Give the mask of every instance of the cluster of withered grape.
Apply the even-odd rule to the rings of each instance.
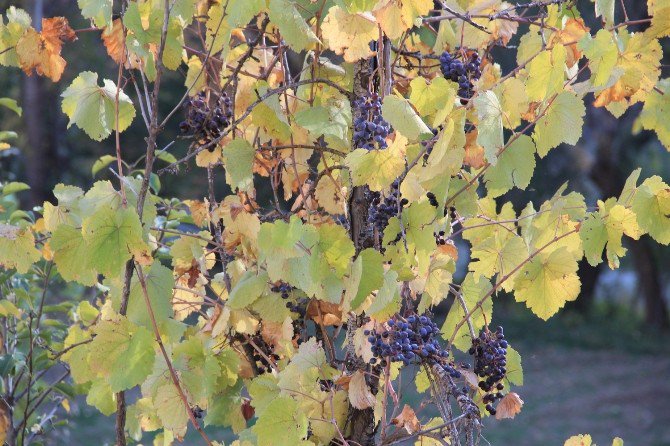
[[[272,286],[271,289],[272,292],[279,293],[281,294],[282,299],[288,299],[290,295],[290,294],[295,288],[288,284],[289,283],[282,282],[278,282],[278,283]]]
[[[212,108],[205,94],[202,92],[195,96],[185,101],[186,115],[186,119],[179,124],[180,130],[183,134],[193,136],[200,144],[204,145],[220,137],[225,129],[230,126],[233,114],[232,107],[232,101],[225,92],[218,99]],[[208,150],[213,151],[215,147],[213,144]]]
[[[276,362],[280,359],[279,355],[274,353],[274,345],[268,344],[259,332],[250,338],[255,346],[253,349],[253,358],[256,363],[256,366],[260,374],[265,373],[271,370],[273,366],[266,357]]]
[[[473,94],[473,81],[478,80],[481,76],[481,69],[480,71],[481,60],[477,52],[473,52],[469,56],[465,56],[467,60],[461,60],[449,53],[445,51],[439,58],[441,70],[445,78],[457,82],[459,87],[458,94],[459,97],[467,99],[471,98]]]
[[[370,208],[368,214],[368,223],[372,224],[381,234],[387,226],[390,219],[398,214],[399,210],[410,202],[405,198],[401,198],[399,190],[399,183],[396,179],[391,186],[391,192],[388,196],[384,197],[378,192],[374,191],[369,191],[369,196]]]
[[[439,203],[434,193],[429,191],[426,195],[428,199],[430,204],[434,207],[438,207],[439,205]]]
[[[410,315],[406,319],[396,315],[387,322],[388,329],[380,333],[374,331],[366,330],[364,332],[372,346],[371,350],[375,357],[370,360],[373,365],[379,363],[385,367],[389,362],[401,362],[405,365],[416,364],[438,365],[454,379],[462,376],[454,367],[449,358],[449,351],[441,348],[437,336],[440,332],[439,327],[426,316]]]
[[[486,328],[480,333],[479,337],[475,338],[469,351],[470,355],[474,355],[474,372],[480,379],[478,386],[487,393],[483,398],[486,409],[491,415],[495,415],[496,411],[492,404],[503,397],[501,392],[504,388],[502,381],[506,374],[506,354],[508,344],[504,337],[503,331],[502,327],[498,327],[495,332],[491,332]]]
[[[355,148],[362,148],[367,150],[384,149],[387,147],[386,137],[390,134],[391,130],[390,124],[384,120],[381,114],[381,99],[377,93],[372,93],[366,96],[358,98],[354,101],[355,113],[353,143]]]
[[[438,231],[440,232],[435,232],[434,235],[436,242],[437,245],[446,245],[447,243],[447,241],[445,237],[445,231]]]

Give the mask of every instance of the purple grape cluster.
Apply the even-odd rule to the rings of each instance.
[[[401,198],[398,180],[392,182],[390,195],[383,197],[380,192],[374,191],[369,192],[370,204],[370,208],[368,214],[368,222],[378,229],[381,234],[387,226],[390,219],[398,214],[399,210],[405,206],[410,202],[405,198]]]
[[[250,338],[258,349],[254,348],[253,351],[253,358],[256,363],[257,368],[260,374],[266,373],[272,369],[272,366],[266,357],[276,362],[281,358],[274,351],[274,345],[268,344],[259,332]],[[258,351],[259,349],[263,354]]]
[[[207,144],[221,136],[223,130],[230,126],[233,114],[232,107],[232,101],[225,92],[221,95],[214,106],[210,106],[209,101],[203,91],[196,96],[185,101],[186,115],[186,119],[179,124],[180,130],[183,134],[192,136],[201,144]],[[207,150],[213,151],[215,147],[214,145]]]
[[[441,231],[434,233],[434,235],[436,242],[437,245],[446,245],[447,243],[447,241],[445,237],[445,231]]]
[[[429,191],[426,195],[428,199],[430,204],[434,207],[438,207],[439,205],[437,198],[434,193]]]
[[[469,354],[474,355],[474,372],[480,379],[478,386],[486,393],[482,400],[486,405],[486,409],[491,415],[495,415],[496,411],[492,404],[497,400],[503,397],[501,392],[504,388],[502,381],[506,375],[506,356],[508,344],[504,337],[503,331],[502,327],[498,327],[495,332],[491,332],[486,328],[480,332],[479,337],[475,338],[469,351]]]
[[[439,58],[441,70],[445,78],[457,82],[459,86],[458,95],[459,97],[467,99],[471,98],[473,94],[473,81],[478,80],[481,76],[481,69],[480,71],[481,60],[477,52],[473,52],[466,61],[462,61],[448,52],[445,51]]]
[[[383,119],[381,113],[381,99],[377,93],[372,93],[369,95],[358,98],[354,101],[355,112],[353,144],[355,148],[362,148],[367,150],[384,149],[387,147],[386,137],[390,134],[391,130],[390,124]]]
[[[454,367],[449,358],[449,351],[441,348],[437,336],[440,332],[439,327],[427,316],[421,316],[411,315],[405,319],[399,316],[392,317],[387,323],[389,329],[379,333],[368,330],[363,331],[372,345],[372,353],[376,356],[370,360],[373,365],[379,362],[385,367],[389,362],[401,362],[405,365],[414,364],[440,365],[444,371],[454,378],[458,378],[462,375]]]
[[[282,298],[283,299],[287,299],[289,298],[291,293],[295,288],[288,284],[284,282],[279,282],[271,287],[271,291],[276,293],[280,293]]]

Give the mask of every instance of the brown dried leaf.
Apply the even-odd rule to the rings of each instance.
[[[0,406],[0,444],[4,444],[7,437],[8,432],[11,427],[10,424],[9,412],[8,408],[4,402]]]
[[[484,148],[477,143],[477,139],[478,133],[477,129],[476,129],[466,134],[466,140],[465,151],[464,164],[468,165],[475,169],[479,169],[485,165],[486,161],[485,159]]]
[[[410,406],[406,404],[403,408],[402,412],[396,417],[391,420],[393,424],[397,425],[405,429],[410,435],[421,430],[421,425],[414,411]]]
[[[339,305],[328,302],[313,299],[308,304],[306,312],[307,317],[313,320],[317,323],[325,326],[342,325],[342,311]]]
[[[449,255],[456,263],[458,260],[458,250],[454,243],[450,240],[445,244],[443,245],[438,245],[438,251],[444,254]]]
[[[366,382],[364,373],[360,371],[356,371],[352,376],[348,387],[349,401],[353,407],[360,410],[372,407],[374,406],[376,401],[375,397],[370,390]]]
[[[578,43],[585,34],[589,32],[589,28],[584,23],[583,19],[579,18],[569,18],[565,23],[564,28],[553,34],[550,40],[550,45],[552,46],[557,44],[565,46],[567,54],[566,65],[570,68],[574,66],[582,57],[582,53],[578,47]]]
[[[16,49],[21,67],[26,74],[31,75],[34,69],[39,74],[47,77],[56,82],[60,79],[67,62],[60,56],[63,40],[76,40],[76,35],[70,27],[66,18],[62,17],[54,17],[42,20],[42,32],[38,33],[35,29],[29,28],[17,43]]]
[[[517,393],[513,392],[510,392],[502,398],[496,408],[496,413],[495,418],[499,420],[507,418],[513,419],[520,411],[524,403]]]

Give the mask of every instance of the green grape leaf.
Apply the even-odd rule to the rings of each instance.
[[[245,139],[234,139],[223,148],[222,153],[223,160],[226,171],[226,180],[233,190],[238,189],[242,191],[249,191],[253,189],[253,163],[255,155],[255,150]]]
[[[666,149],[670,151],[670,124],[667,117],[670,112],[670,101],[666,92],[670,92],[670,79],[663,79],[658,83],[657,87],[660,91],[654,90],[649,93],[639,117],[639,122],[644,129],[653,130],[657,133],[659,139]]]
[[[78,0],[78,5],[83,16],[88,19],[92,20],[97,27],[101,28],[109,26],[112,22],[112,18],[113,0]]]
[[[31,231],[27,228],[23,228],[6,224],[0,223],[0,265],[6,269],[16,269],[19,274],[23,274],[27,273],[30,267],[41,258],[41,254],[35,247],[35,240]]]
[[[137,326],[128,321],[124,316],[117,315],[111,319],[100,321],[93,329],[94,338],[89,349],[89,363],[92,370],[106,379],[112,392],[117,392],[129,389],[143,382],[152,371],[156,353],[154,347],[156,345],[151,333],[143,327]]]
[[[382,286],[384,282],[383,257],[379,252],[371,248],[367,248],[360,253],[352,265],[352,272],[347,281],[345,300],[350,302],[351,308],[355,309],[359,307],[364,300],[369,296],[372,291],[377,290]]]
[[[302,438],[307,435],[308,425],[307,416],[299,408],[298,404],[293,398],[285,396],[280,396],[271,401],[259,416],[257,422],[251,429],[258,436],[258,446],[294,446],[300,443]]]
[[[535,145],[530,137],[522,134],[514,141],[501,153],[495,166],[492,166],[485,172],[484,177],[489,195],[494,198],[502,195],[515,187],[523,190],[529,185],[536,165],[535,156]]]
[[[228,299],[228,306],[233,309],[241,309],[250,305],[261,296],[268,286],[269,279],[267,273],[260,273],[250,270],[243,275],[233,288]]]
[[[416,108],[420,115],[425,117],[434,116],[432,127],[436,127],[444,121],[444,120],[454,108],[456,95],[456,88],[454,83],[446,80],[444,77],[438,77],[429,81],[421,77],[417,77],[410,82],[411,92],[410,101]]]
[[[495,166],[497,161],[497,154],[504,145],[503,126],[502,120],[503,112],[498,98],[493,91],[485,91],[478,94],[473,101],[477,114],[479,122],[478,127],[477,143],[484,148],[487,161]]]
[[[22,116],[22,109],[18,104],[16,100],[9,98],[0,98],[0,105],[13,111],[19,116]]]
[[[143,269],[147,291],[150,303],[159,328],[164,325],[167,319],[173,315],[173,308],[171,303],[174,280],[172,271],[168,268],[156,261],[148,268]],[[143,289],[136,274],[135,274],[132,279],[128,304],[128,318],[131,322],[149,329],[153,329],[151,320],[149,315]],[[115,300],[115,307],[120,303]]]
[[[335,274],[340,278],[346,273],[353,257],[355,253],[355,249],[347,231],[343,226],[337,225],[332,225],[324,224],[319,227],[319,245],[326,261],[335,271]]]
[[[583,101],[572,93],[566,91],[559,94],[550,105],[548,105],[543,115],[537,122],[532,135],[537,147],[537,152],[540,157],[546,156],[549,150],[557,146],[562,143],[567,143],[573,145],[577,143],[582,134],[583,118],[585,114],[585,107]]]
[[[269,15],[271,22],[277,26],[287,44],[297,52],[305,50],[313,46],[319,40],[310,27],[305,21],[295,6],[294,2],[287,0],[274,0],[269,3]]]
[[[104,155],[97,159],[94,163],[92,167],[91,171],[93,178],[101,170],[105,168],[111,164],[111,163],[115,162],[117,158],[114,156],[108,155]]]
[[[583,245],[585,256],[590,265],[595,266],[602,262],[602,254],[608,240],[608,236],[604,221],[600,213],[589,213],[586,218],[581,224],[579,232]]]
[[[398,132],[405,137],[411,142],[417,142],[420,138],[434,135],[431,130],[418,115],[408,100],[397,96],[390,95],[385,97],[382,106],[382,115],[387,122]]]
[[[334,100],[331,106],[316,106],[303,109],[296,113],[295,118],[297,124],[306,129],[316,138],[322,135],[335,138],[341,141],[346,141],[349,137],[349,128],[352,117],[349,103],[344,100]]]
[[[619,55],[618,49],[611,32],[604,29],[600,29],[594,38],[588,33],[580,40],[579,47],[584,53],[589,60],[589,68],[591,72],[591,81],[594,87],[601,87],[605,86],[612,75]]]
[[[117,88],[113,81],[107,79],[103,80],[103,87],[98,86],[98,74],[86,71],[80,74],[63,93],[62,109],[69,118],[68,128],[74,123],[83,130],[94,140],[101,141],[110,135],[115,128],[116,118],[115,103],[117,92]],[[130,126],[135,115],[135,110],[131,100],[123,91],[119,90],[119,122],[118,129],[121,133]]]
[[[138,216],[134,210],[130,208],[115,210],[104,206],[82,222],[83,237],[87,244],[90,253],[91,267],[108,277],[114,277],[121,274],[123,265],[136,253],[147,252],[148,248],[143,239],[143,230]]]
[[[524,381],[523,378],[523,371],[520,354],[516,350],[509,345],[507,349],[506,359],[507,363],[506,368],[507,368],[506,379],[513,385],[522,386]]]
[[[581,287],[579,278],[576,273],[578,268],[576,257],[565,247],[561,247],[551,252],[542,251],[522,267],[514,282],[515,298],[518,302],[523,302],[539,317],[546,320],[555,314],[564,306],[566,302],[576,300]]]
[[[97,275],[95,270],[91,267],[92,259],[87,245],[80,230],[66,224],[61,224],[56,227],[52,234],[50,242],[50,247],[54,253],[54,261],[58,271],[64,280],[69,281],[75,281],[86,286],[93,286],[97,281]]]

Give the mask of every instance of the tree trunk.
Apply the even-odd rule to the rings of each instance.
[[[645,312],[645,322],[650,326],[661,329],[668,329],[670,326],[669,315],[664,300],[663,289],[653,251],[648,237],[644,236],[639,241],[633,241],[630,245],[638,278],[638,286],[643,299]]]

